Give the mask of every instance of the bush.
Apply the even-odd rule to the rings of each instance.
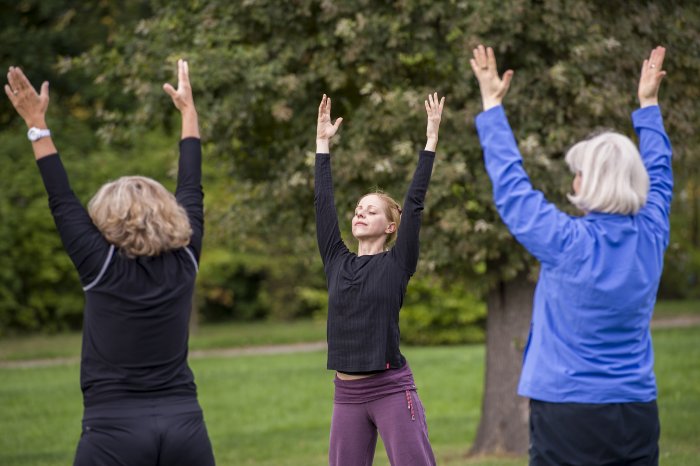
[[[486,315],[487,311],[485,303],[469,292],[463,284],[454,284],[446,285],[433,278],[425,278],[418,280],[411,280],[401,313],[401,338],[404,343],[426,345],[457,344],[483,342],[485,338]]]

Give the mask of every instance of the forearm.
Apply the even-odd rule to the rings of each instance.
[[[181,139],[185,139],[189,137],[200,138],[200,133],[198,123],[198,117],[197,113],[195,109],[189,109],[182,112],[182,122]]]
[[[437,141],[438,143],[438,138],[436,137],[434,138],[428,138],[426,144],[424,151],[434,152],[436,151]]]
[[[394,255],[403,268],[411,274],[415,272],[417,265],[419,253],[419,235],[424,207],[424,202],[432,173],[435,156],[434,152],[425,150],[420,153],[418,163],[410,186],[404,201],[396,244],[392,250]]]
[[[330,154],[316,153],[314,189],[315,191],[314,201],[316,213],[316,226],[317,240],[322,259],[325,265],[332,260],[334,255],[343,245],[339,229],[338,221],[333,192],[333,185],[330,164]]]

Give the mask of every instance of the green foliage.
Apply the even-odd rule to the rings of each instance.
[[[453,283],[447,286],[435,280],[427,279],[411,280],[401,313],[401,336],[402,342],[420,345],[455,344],[484,342],[485,337],[486,315],[486,307],[484,303],[471,293],[460,283]]]
[[[433,90],[448,95],[437,159],[425,216],[422,271],[490,285],[511,278],[534,262],[503,227],[492,205],[491,188],[482,166],[480,149],[471,121],[480,109],[480,98],[467,61],[471,47],[481,42],[494,45],[502,67],[517,70],[506,105],[528,169],[536,186],[560,204],[571,182],[561,157],[568,146],[598,127],[613,127],[630,134],[629,114],[636,106],[636,87],[641,60],[657,42],[668,46],[668,77],[662,96],[672,141],[689,166],[697,140],[695,103],[698,91],[691,78],[700,70],[700,58],[693,51],[698,42],[697,21],[700,7],[690,2],[641,1],[632,10],[623,4],[603,1],[431,2],[416,0],[393,2],[296,0],[292,2],[153,2],[154,15],[121,30],[108,46],[100,46],[73,63],[102,82],[128,82],[123,91],[142,103],[138,110],[107,126],[115,134],[160,121],[167,102],[157,84],[169,78],[175,58],[188,57],[205,140],[211,141],[212,158],[233,178],[230,213],[216,219],[230,233],[228,245],[260,253],[314,255],[311,164],[316,109],[322,92],[333,96],[333,117],[343,116],[345,121],[333,148],[337,201],[342,216],[367,188],[378,185],[399,198],[403,194],[425,135],[424,95]],[[254,222],[238,223],[237,218],[253,218]]]
[[[472,47],[481,42],[495,46],[501,69],[513,68],[516,73],[505,105],[534,185],[562,207],[571,182],[562,159],[565,149],[595,128],[612,127],[630,135],[629,113],[635,108],[639,64],[654,44],[666,45],[668,74],[660,95],[667,126],[675,151],[676,187],[673,236],[661,291],[671,296],[694,295],[700,266],[696,251],[700,250],[700,192],[691,185],[698,174],[698,96],[700,6],[697,2],[649,0],[635,3],[578,0],[452,1],[403,0],[399,2],[356,0],[232,1],[168,1],[85,2],[24,0],[5,4],[0,22],[0,62],[22,65],[34,82],[51,81],[50,121],[79,196],[85,201],[104,180],[124,173],[117,151],[134,156],[152,131],[167,131],[173,138],[130,168],[163,178],[160,154],[176,140],[177,118],[160,84],[174,81],[175,59],[188,58],[205,146],[204,178],[207,225],[200,299],[213,299],[199,308],[214,315],[235,312],[225,307],[227,286],[257,298],[242,315],[290,317],[315,313],[323,280],[313,230],[313,150],[316,109],[323,92],[333,97],[333,117],[344,116],[344,123],[333,145],[336,198],[343,230],[357,197],[377,185],[399,200],[404,194],[425,136],[424,95],[435,90],[448,96],[433,178],[426,202],[418,279],[441,277],[477,294],[533,265],[533,259],[516,243],[497,217],[472,120],[480,110],[478,90],[467,61]],[[17,123],[0,133],[4,167],[0,193],[0,328],[57,329],[79,325],[82,303],[76,278],[53,231],[40,184]],[[7,102],[0,98],[0,122],[18,122]],[[233,285],[206,272],[208,266],[236,279]],[[112,155],[96,142],[95,134],[110,144]],[[207,256],[207,250],[235,252],[221,257]],[[243,253],[252,264],[243,264],[236,258]],[[241,290],[246,283],[258,289]],[[250,276],[263,274],[258,283]]]
[[[203,255],[197,284],[198,308],[201,315],[208,321],[237,320],[253,320],[267,318],[282,320],[309,316],[318,310],[320,295],[326,296],[316,288],[308,287],[308,283],[320,286],[317,279],[303,277],[308,271],[308,266],[295,257],[279,257],[234,253],[228,250],[207,250]],[[307,287],[294,285],[294,283],[305,283]],[[315,271],[317,276],[322,276],[322,271]]]

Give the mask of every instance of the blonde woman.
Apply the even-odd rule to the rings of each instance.
[[[650,323],[662,270],[664,253],[669,243],[669,216],[672,193],[671,147],[658,104],[658,92],[663,76],[664,47],[656,47],[643,63],[638,88],[640,108],[632,113],[632,122],[639,139],[639,148],[627,137],[610,131],[578,143],[565,156],[574,177],[570,201],[585,214],[574,218],[560,211],[532,187],[501,104],[514,73],[509,70],[499,77],[492,48],[476,47],[470,64],[479,82],[484,111],[475,118],[487,170],[492,181],[495,205],[509,230],[542,264],[534,301],[530,336],[526,347],[518,393],[530,399],[530,465],[610,465],[615,464],[658,465],[660,428],[656,401],[657,393]]]
[[[90,202],[87,212],[73,193],[45,120],[49,99],[48,83],[44,81],[38,94],[21,70],[15,66],[9,69],[5,91],[12,104],[30,129],[28,134],[49,199],[49,205],[66,251],[77,269],[85,294],[81,364],[81,385],[84,403],[83,427],[75,458],[74,465],[214,465],[214,457],[199,404],[193,375],[187,363],[189,317],[203,234],[203,211],[201,181],[201,153],[197,115],[189,81],[187,62],[180,60],[178,64],[178,88],[166,83],[163,87],[183,117],[177,190],[174,196],[156,181],[143,177],[124,177],[103,186]]]
[[[369,193],[357,202],[352,221],[352,233],[358,244],[357,254],[351,252],[341,238],[334,198],[330,164],[330,141],[340,126],[342,117],[331,123],[331,99],[324,95],[318,112],[315,176],[315,195],[317,238],[327,280],[329,297],[327,330],[328,352],[327,368],[336,371],[334,405],[330,436],[329,462],[331,466],[372,465],[378,433],[382,437],[390,463],[394,465],[434,465],[435,461],[429,440],[425,415],[409,365],[399,349],[399,314],[408,283],[417,266],[419,249],[419,233],[424,202],[431,176],[444,100],[435,93],[425,101],[427,116],[427,139],[425,150],[420,152],[416,170],[402,208],[392,199],[383,193]]]

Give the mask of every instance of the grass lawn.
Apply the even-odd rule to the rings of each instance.
[[[325,370],[325,352],[298,354],[246,356],[230,358],[203,358],[191,362],[199,387],[200,399],[219,465],[313,466],[326,464],[328,432],[332,407],[332,374]],[[0,465],[63,465],[71,463],[80,428],[81,406],[77,363],[63,366],[20,369],[0,369]],[[427,414],[431,439],[439,464],[476,466],[525,465],[526,458],[509,459],[499,458],[468,460],[464,458],[478,424],[483,378],[483,345],[435,348],[409,347],[403,350],[411,364]],[[654,332],[662,428],[661,465],[697,465],[700,457],[700,366],[700,326],[680,329],[661,329]],[[380,444],[375,464],[386,466],[388,462]]]
[[[235,347],[325,341],[325,321],[315,320],[301,320],[290,322],[231,322],[201,325],[190,337],[190,349],[200,350]],[[81,336],[79,332],[51,335],[13,336],[0,338],[0,361],[71,357],[77,358],[80,354]],[[688,300],[684,301],[661,301],[657,303],[654,315],[655,319],[685,315],[700,315],[700,300]]]
[[[202,325],[190,335],[190,350],[196,350],[291,343],[325,341],[326,322],[318,320],[300,320],[291,322],[257,322],[249,323],[231,322]],[[53,335],[13,336],[0,338],[0,360],[20,360],[65,357],[80,357],[81,333],[72,332]]]

